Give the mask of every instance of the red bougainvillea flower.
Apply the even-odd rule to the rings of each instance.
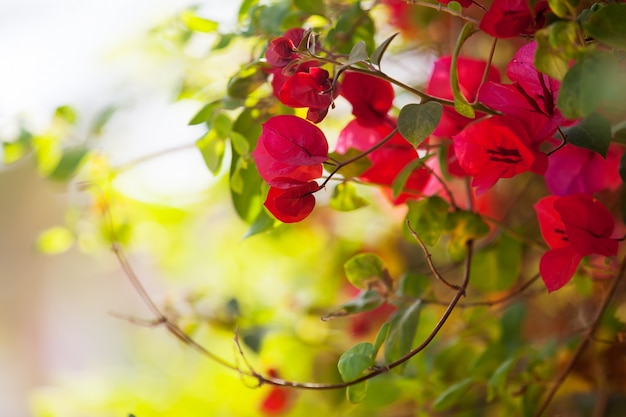
[[[284,223],[292,223],[301,221],[309,215],[313,210],[315,206],[315,198],[313,194],[321,188],[315,181],[310,181],[306,183],[293,184],[288,188],[282,188],[270,187],[267,197],[264,203],[265,207],[279,220]]]
[[[479,101],[493,109],[522,120],[534,142],[539,143],[552,138],[559,126],[569,125],[574,122],[564,118],[556,105],[560,82],[541,73],[534,67],[534,57],[537,45],[534,40],[520,48],[508,65],[506,71],[513,84],[501,84],[493,82],[487,82],[479,91]]]
[[[301,108],[308,107],[307,119],[315,123],[320,122],[325,117],[332,102],[337,93],[337,87],[332,94],[330,90],[332,85],[328,71],[318,68],[313,67],[303,71],[297,72],[286,79],[280,88],[278,95],[279,100],[288,107]]]
[[[387,119],[387,114],[393,105],[394,93],[392,86],[389,82],[370,75],[347,71],[344,75],[341,87],[341,95],[349,101],[353,107],[352,113],[362,126],[375,126],[386,123]]]
[[[464,95],[470,102],[474,100],[478,93],[487,62],[468,58],[459,57],[458,62],[459,85]],[[436,97],[450,100],[454,99],[450,84],[451,57],[447,56],[439,59],[434,63],[434,69],[426,88],[426,93]],[[433,135],[441,137],[450,137],[458,133],[469,123],[473,120],[460,115],[451,107],[445,105],[442,117]],[[500,74],[496,67],[490,66],[487,76],[487,80],[496,83],[500,81]],[[476,118],[484,117],[483,113],[477,113]]]
[[[284,35],[270,40],[265,55],[267,62],[274,67],[282,68],[299,57],[297,50],[297,48],[304,36],[305,30],[301,28],[293,28],[286,31]]]
[[[562,287],[572,278],[582,258],[587,255],[596,254],[604,256],[616,256],[618,247],[618,241],[610,237],[614,231],[615,225],[612,215],[598,200],[587,194],[576,194],[564,197],[550,196],[546,197],[537,202],[534,207],[538,217],[541,232],[546,242],[551,249],[542,256],[540,263],[540,273],[549,293]]]
[[[390,187],[397,176],[407,164],[418,158],[415,148],[406,141],[400,134],[396,134],[387,142],[383,146],[367,155],[372,165],[358,177],[363,181]],[[392,127],[385,125],[379,125],[374,127],[362,125],[358,118],[350,122],[340,133],[337,143],[336,150],[340,155],[352,148],[362,151],[367,150],[381,141],[392,131]],[[419,167],[411,173],[405,185],[405,192],[391,202],[399,204],[411,197],[421,196],[431,177],[430,171],[424,167]]]
[[[528,35],[533,34],[545,24],[545,14],[549,9],[547,1],[541,0],[537,3],[532,11],[527,0],[494,0],[490,8],[481,21],[479,26],[481,30],[497,38],[507,38],[516,37],[521,34]]]
[[[494,116],[469,125],[460,133],[453,137],[456,156],[462,169],[473,177],[472,185],[477,187],[477,193],[481,194],[496,183],[499,178],[509,178],[524,172],[532,171],[543,175],[547,167],[547,156],[543,153],[533,150],[530,137],[523,124],[514,118],[505,116]]]
[[[322,163],[327,159],[328,149],[328,143],[323,133],[319,128],[303,119],[290,115],[281,115],[270,118],[262,127],[262,133],[252,154],[261,177],[270,185],[277,188],[287,188],[320,177],[322,172]]]
[[[622,183],[618,170],[621,156],[623,152],[621,147],[614,145],[610,145],[606,159],[597,153],[589,150],[571,145],[565,145],[549,157],[548,168],[545,174],[545,180],[551,194],[561,196],[579,193],[592,194],[604,190],[616,190]]]

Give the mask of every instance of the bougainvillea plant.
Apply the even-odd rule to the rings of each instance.
[[[321,315],[324,321],[350,321],[355,343],[337,355],[335,380],[306,382],[282,378],[289,370],[256,371],[237,338],[239,362],[217,360],[258,384],[272,386],[259,408],[264,415],[288,414],[298,401],[289,391],[346,389],[348,401],[374,407],[401,406],[412,415],[542,415],[548,407],[572,410],[554,400],[562,384],[573,374],[585,382],[589,401],[624,401],[624,383],[610,371],[610,355],[624,354],[624,324],[610,315],[626,305],[614,297],[626,269],[623,251],[626,171],[623,148],[626,143],[626,4],[619,2],[588,3],[575,0],[525,1],[517,0],[424,2],[418,0],[367,2],[316,2],[303,0],[271,3],[246,0],[240,8],[238,32],[219,33],[214,52],[227,47],[235,36],[256,40],[251,61],[231,77],[224,97],[212,100],[193,117],[192,124],[205,123],[214,136],[197,144],[211,170],[217,172],[230,143],[228,178],[234,210],[250,227],[248,236],[274,231],[285,223],[310,223],[328,228],[335,210],[347,217],[374,200],[384,208],[380,215],[394,220],[402,273],[391,273],[382,246],[370,251],[365,243],[344,265],[350,297]],[[560,333],[548,323],[561,312],[550,300],[562,293],[579,294],[586,307],[570,305],[569,316],[591,316],[570,334]],[[428,76],[418,81],[396,69],[414,65],[401,61],[408,51],[426,51],[425,45],[438,45],[421,54]],[[215,360],[210,346],[202,347],[155,307],[153,311],[178,338]],[[543,321],[555,338],[548,343],[521,330],[531,321]],[[446,322],[458,311],[468,312],[464,324],[447,330]],[[494,309],[471,316],[470,307]],[[594,345],[601,338],[610,348]]]

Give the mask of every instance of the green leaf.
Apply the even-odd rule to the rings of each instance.
[[[423,165],[423,161],[420,159],[415,159],[405,166],[397,175],[392,184],[392,195],[394,199],[398,197],[403,191],[407,181],[412,172],[419,167]]]
[[[274,227],[276,221],[272,216],[268,215],[266,211],[261,210],[258,216],[252,223],[249,228],[246,232],[243,237],[244,239],[264,232]]]
[[[360,41],[365,43],[366,49],[373,50],[375,46],[374,34],[375,30],[374,22],[368,12],[361,9],[360,1],[356,1],[350,8],[343,11],[340,15],[335,25],[328,33],[326,37],[326,43],[332,46],[334,51],[343,54],[349,54],[353,45]],[[354,22],[358,22],[357,26]]]
[[[357,193],[356,187],[351,183],[347,182],[343,182],[334,187],[333,194],[330,200],[330,206],[335,209],[341,211],[351,211],[365,206],[369,203],[364,198],[360,197]]]
[[[373,345],[368,342],[362,342],[355,345],[341,355],[337,364],[339,372],[344,382],[352,381],[360,377],[370,368],[375,364],[374,356],[375,350]]]
[[[263,210],[262,205],[263,202],[262,189],[263,180],[261,178],[255,165],[251,163],[245,163],[244,157],[240,156],[233,150],[233,157],[231,163],[230,175],[231,191],[231,198],[236,211],[240,218],[250,224],[254,222]],[[233,183],[240,182],[235,190]],[[237,180],[233,181],[235,177]]]
[[[78,114],[76,110],[72,107],[67,105],[63,105],[56,108],[55,113],[55,118],[62,120],[70,124],[76,124],[78,118]]]
[[[403,137],[416,148],[435,130],[443,114],[443,107],[439,102],[430,101],[422,104],[411,104],[407,105],[402,108],[398,117],[398,130]]]
[[[389,334],[385,343],[385,363],[389,364],[399,359],[411,350],[416,333],[422,306],[421,300],[416,300],[409,305],[401,308],[395,312],[390,321],[390,327]],[[400,366],[400,369],[404,367],[406,363]]]
[[[348,66],[359,62],[363,62],[369,59],[366,47],[365,42],[359,40],[352,48],[345,64],[343,65]]]
[[[48,178],[58,181],[67,181],[71,179],[81,166],[81,164],[88,153],[88,149],[83,146],[78,146],[70,148],[64,150],[58,163],[54,169],[48,174]]]
[[[75,236],[70,230],[65,227],[59,226],[55,226],[44,231],[38,236],[36,245],[38,250],[42,253],[47,254],[58,254],[67,251],[73,244],[75,240]]]
[[[458,13],[462,13],[462,6],[459,2],[455,1],[450,1],[447,5],[448,9],[454,12]]]
[[[106,125],[117,110],[117,107],[113,106],[108,106],[98,113],[95,118],[90,129],[91,133],[98,136],[101,135]]]
[[[520,271],[523,245],[518,241],[503,233],[494,244],[475,252],[472,261],[471,271],[473,276],[478,278],[472,281],[472,286],[476,289],[483,292],[491,292],[504,291],[510,288],[517,279]]]
[[[20,132],[17,139],[11,142],[2,142],[3,150],[3,163],[8,165],[17,161],[23,157],[28,152],[32,149],[32,143],[33,137],[31,133],[23,128],[20,128]]]
[[[373,357],[375,358],[378,353],[378,352],[383,345],[389,335],[391,326],[390,322],[385,322],[381,327],[378,332],[375,340]]]
[[[216,100],[203,106],[193,117],[188,124],[191,125],[195,125],[203,123],[208,122],[212,119],[214,114],[216,110],[220,109],[222,104],[221,100]]]
[[[221,167],[226,145],[224,139],[218,136],[215,130],[210,130],[208,133],[196,142],[196,146],[200,151],[207,168],[214,174],[218,173]]]
[[[345,178],[349,178],[358,177],[370,168],[372,164],[370,160],[366,157],[362,157],[342,167],[338,172]],[[329,158],[335,161],[344,162],[352,159],[362,154],[362,152],[354,148],[349,148],[345,153],[341,154],[335,152],[329,153]]]
[[[230,131],[228,136],[230,137],[231,141],[234,151],[240,155],[244,155],[250,152],[250,146],[248,140],[244,136],[239,133],[235,131]]]
[[[466,255],[466,245],[469,240],[473,240],[481,237],[485,235],[489,232],[489,227],[482,219],[479,214],[467,211],[455,211],[448,214],[446,227],[452,233],[447,247],[450,258],[455,261],[461,261]]]
[[[406,218],[413,229],[423,241],[427,245],[432,246],[436,245],[440,238],[442,233],[446,230],[449,205],[446,201],[437,196],[433,196],[416,201],[410,201],[408,204],[409,210]],[[408,230],[405,225],[405,234],[409,240],[415,241]]]
[[[553,37],[559,37],[559,45],[564,45],[565,41],[562,37],[572,35],[568,32],[556,32],[562,27],[559,23],[564,23],[567,27],[567,31],[572,27],[567,22],[556,22],[555,24],[536,32],[535,37],[537,43],[537,47],[534,60],[535,65],[538,70],[558,80],[562,80],[568,71],[569,67],[570,54],[564,53],[554,45],[554,41]],[[574,28],[574,37],[576,36],[576,32]],[[572,44],[576,44],[572,39]]]
[[[510,372],[516,363],[518,358],[514,357],[511,357],[506,360],[494,371],[492,375],[489,379],[487,385],[487,402],[491,402],[498,396],[503,396],[506,392],[506,383]]]
[[[344,265],[344,269],[347,277],[351,284],[358,288],[365,290],[368,290],[374,282],[381,280],[387,282],[389,278],[387,270],[381,258],[374,254],[368,253],[363,253],[354,256],[347,261]]]
[[[342,304],[334,311],[321,317],[322,321],[327,321],[336,318],[373,310],[383,304],[385,300],[377,291],[371,290],[360,292],[358,296]]]
[[[522,337],[522,329],[526,315],[526,308],[523,302],[516,302],[511,304],[503,315],[500,322],[500,340],[501,344],[506,350],[510,354],[516,351],[521,346],[525,343]]]
[[[452,385],[437,397],[434,402],[432,407],[433,411],[437,412],[441,412],[446,410],[450,408],[455,405],[458,405],[470,387],[473,381],[473,378],[466,378]]]
[[[579,123],[563,130],[569,144],[588,149],[597,153],[606,158],[611,139],[611,129],[610,122],[603,116],[597,113],[592,113]]]
[[[615,48],[626,49],[626,4],[622,3],[609,4],[592,13],[588,14],[586,19],[582,21],[583,28],[594,38],[598,41]]]
[[[368,381],[364,381],[360,383],[353,385],[347,387],[346,392],[347,398],[350,403],[354,404],[358,404],[365,399],[367,393]]]
[[[424,275],[417,273],[410,272],[401,276],[396,287],[396,294],[400,297],[420,298],[427,289],[430,288],[430,280]]]
[[[299,9],[309,14],[316,15],[324,16],[326,12],[326,8],[323,1],[315,0],[294,0],[294,5]]]
[[[575,15],[575,8],[578,4],[578,0],[548,0],[549,7],[553,11],[555,15],[561,18],[566,18]]]
[[[592,51],[581,58],[568,72],[563,79],[558,96],[558,106],[565,117],[572,119],[582,118],[591,114],[610,93],[611,86],[609,81],[614,77],[616,63],[614,58],[610,53],[603,51]]]
[[[397,32],[390,36],[377,47],[372,54],[370,61],[372,64],[378,66],[380,69],[380,66],[383,56],[391,43],[399,33]]]
[[[259,65],[255,63],[245,67],[232,77],[229,81],[227,87],[227,94],[231,97],[245,99],[254,91],[266,82],[267,74],[263,71]]]
[[[216,31],[218,28],[218,22],[211,20],[203,18],[197,15],[194,10],[187,10],[181,13],[180,18],[181,22],[191,31],[208,33]]]
[[[460,89],[458,75],[458,57],[463,44],[467,39],[477,31],[471,22],[467,22],[464,26],[460,34],[455,47],[452,58],[450,76],[450,80],[451,88],[453,93],[455,110],[461,115],[470,118],[475,118],[475,113],[471,105],[465,97]]]

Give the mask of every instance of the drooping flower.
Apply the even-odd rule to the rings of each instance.
[[[267,62],[271,65],[278,68],[284,67],[296,59],[300,56],[297,50],[297,48],[304,36],[305,30],[301,28],[293,28],[288,30],[280,37],[274,38],[270,40],[265,55]]]
[[[326,115],[333,100],[338,95],[338,90],[337,85],[331,92],[332,81],[329,77],[329,73],[324,69],[313,67],[304,71],[300,71],[285,79],[278,92],[278,97],[281,102],[287,106],[295,108],[309,108],[307,115],[307,119],[315,123],[320,122]]]
[[[470,102],[474,101],[478,93],[487,63],[483,61],[469,58],[459,57],[457,63],[460,89],[464,95]],[[445,56],[435,61],[434,68],[426,88],[426,93],[435,97],[451,100],[453,99],[453,93],[450,86],[451,56]],[[434,136],[445,137],[450,137],[458,133],[469,123],[473,120],[460,115],[451,107],[445,105],[442,117],[437,127],[433,133]],[[496,67],[490,66],[487,75],[487,81],[496,82],[500,82],[500,74]],[[477,112],[476,118],[484,117],[483,113]]]
[[[322,163],[327,159],[328,149],[328,144],[323,133],[319,128],[303,119],[290,115],[280,115],[271,118],[262,126],[262,133],[252,154],[261,177],[270,185],[277,188],[288,188],[295,184],[319,178],[322,172]]]
[[[271,187],[265,200],[264,205],[276,218],[284,223],[292,223],[301,221],[309,215],[313,210],[315,206],[315,198],[313,194],[321,188],[315,181],[310,181],[305,183],[294,183],[288,188],[281,188]]]
[[[510,178],[524,172],[531,171],[541,174],[545,172],[547,165],[547,156],[533,148],[530,136],[524,125],[516,119],[508,116],[494,116],[471,124],[466,127],[457,135],[453,136],[455,153],[461,167],[468,175],[473,176],[472,186],[477,187],[477,193],[481,194],[496,183],[499,178]]]
[[[490,8],[483,17],[479,25],[480,29],[492,36],[499,38],[507,38],[516,37],[520,35],[532,35],[545,24],[545,14],[549,9],[547,1],[541,0],[531,9],[527,0],[494,0]]]
[[[554,291],[564,286],[573,276],[582,258],[587,255],[596,254],[604,256],[613,256],[617,254],[618,240],[611,238],[615,227],[611,213],[595,198],[587,194],[576,194],[564,197],[552,196],[545,197],[536,203],[534,207],[537,214],[542,235],[550,248],[542,257],[540,261],[540,270],[541,276],[549,292]]]

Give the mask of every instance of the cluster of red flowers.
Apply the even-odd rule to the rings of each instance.
[[[621,183],[617,168],[622,151],[611,147],[606,158],[589,150],[568,145],[561,146],[558,132],[561,127],[575,125],[578,121],[565,119],[556,106],[560,83],[537,70],[534,64],[536,42],[529,42],[520,48],[506,68],[508,83],[503,83],[498,70],[483,61],[460,57],[456,66],[460,89],[469,102],[478,102],[493,114],[477,112],[473,119],[459,115],[452,107],[447,106],[435,131],[425,142],[449,143],[446,167],[449,174],[459,177],[470,177],[476,194],[482,194],[502,178],[510,178],[525,172],[532,172],[543,176],[552,195],[541,200],[535,206],[544,238],[551,249],[541,259],[540,270],[548,290],[556,290],[569,281],[582,257],[592,254],[611,256],[616,254],[618,241],[610,237],[614,230],[612,216],[593,195],[602,190],[615,188]],[[315,124],[323,120],[336,99],[341,97],[352,105],[353,119],[340,131],[335,150],[336,154],[348,154],[352,149],[365,154],[370,165],[357,179],[389,190],[400,172],[419,157],[417,150],[396,131],[397,122],[391,113],[395,96],[393,87],[389,82],[363,71],[344,70],[339,79],[333,79],[310,54],[301,53],[299,47],[305,35],[303,29],[291,29],[281,37],[271,40],[265,58],[272,67],[274,95],[286,106],[308,109],[306,120],[295,116],[275,116],[266,122],[253,155],[261,176],[271,186],[264,205],[276,218],[284,222],[297,222],[308,216],[313,210],[324,163],[329,162],[328,143],[324,134]],[[495,0],[481,21],[480,29],[495,37],[504,38],[533,33],[542,26],[548,3],[541,0],[531,9],[527,2],[519,0]],[[433,173],[440,170],[438,158],[432,158],[411,172],[400,195],[391,200],[397,204],[439,191]],[[436,60],[425,93],[436,99],[453,100],[450,84],[451,56]],[[460,3],[464,7],[471,7],[473,3],[469,0]],[[315,45],[307,45],[307,51],[315,50]],[[315,42],[310,36],[305,42]]]

